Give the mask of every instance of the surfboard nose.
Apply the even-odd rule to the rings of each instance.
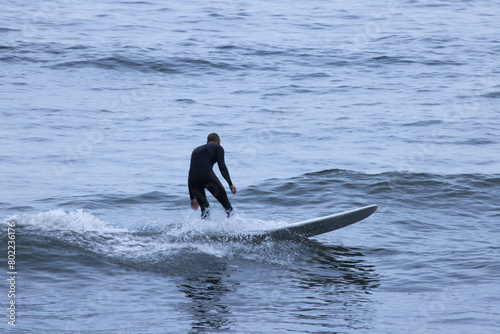
[[[364,207],[331,215],[295,223],[284,227],[265,232],[265,235],[271,236],[272,238],[279,239],[287,239],[301,237],[309,237],[318,235],[339,229],[350,225],[360,221],[368,217],[376,211],[378,207],[375,203]]]

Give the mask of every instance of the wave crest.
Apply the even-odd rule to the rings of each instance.
[[[80,209],[75,211],[67,212],[61,209],[57,209],[33,214],[19,214],[8,217],[4,220],[7,222],[15,221],[19,226],[28,226],[32,228],[46,230],[80,231],[78,232],[93,231],[106,233],[113,232],[124,232],[128,231],[127,229],[114,227],[109,225],[96,217],[91,213]]]

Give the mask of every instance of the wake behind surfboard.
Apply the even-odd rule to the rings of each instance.
[[[273,239],[293,239],[310,237],[322,234],[342,228],[360,221],[368,217],[375,212],[378,206],[375,204],[344,212],[295,223],[282,227],[274,229],[252,233],[252,237],[256,238],[263,237],[269,237]]]

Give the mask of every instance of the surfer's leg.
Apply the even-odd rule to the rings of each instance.
[[[203,197],[200,203],[200,199],[197,199],[198,202],[201,210],[201,218],[204,219],[208,218],[209,216],[209,203],[206,197],[205,192],[204,190],[203,193]]]
[[[209,212],[208,205],[207,207],[201,208],[201,218],[204,219],[208,219],[209,217]]]
[[[218,179],[214,176],[211,181],[206,186],[206,187],[210,192],[219,202],[224,208],[228,217],[230,216],[233,209],[228,199],[227,194],[224,188]]]
[[[193,182],[191,183],[190,184],[190,189],[195,198],[199,205],[201,210],[201,217],[204,218],[208,218],[209,212],[208,207],[209,209],[209,203],[206,196],[205,189],[205,184],[202,182]]]

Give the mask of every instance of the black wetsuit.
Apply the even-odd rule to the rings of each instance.
[[[189,191],[191,200],[196,199],[201,209],[202,217],[207,217],[209,204],[206,196],[205,189],[208,189],[213,196],[219,201],[229,215],[233,209],[228,199],[226,191],[212,169],[214,164],[218,164],[220,172],[229,185],[232,186],[232,182],[230,178],[229,173],[224,160],[224,149],[218,143],[209,143],[198,147],[192,152],[191,159],[188,182]]]

